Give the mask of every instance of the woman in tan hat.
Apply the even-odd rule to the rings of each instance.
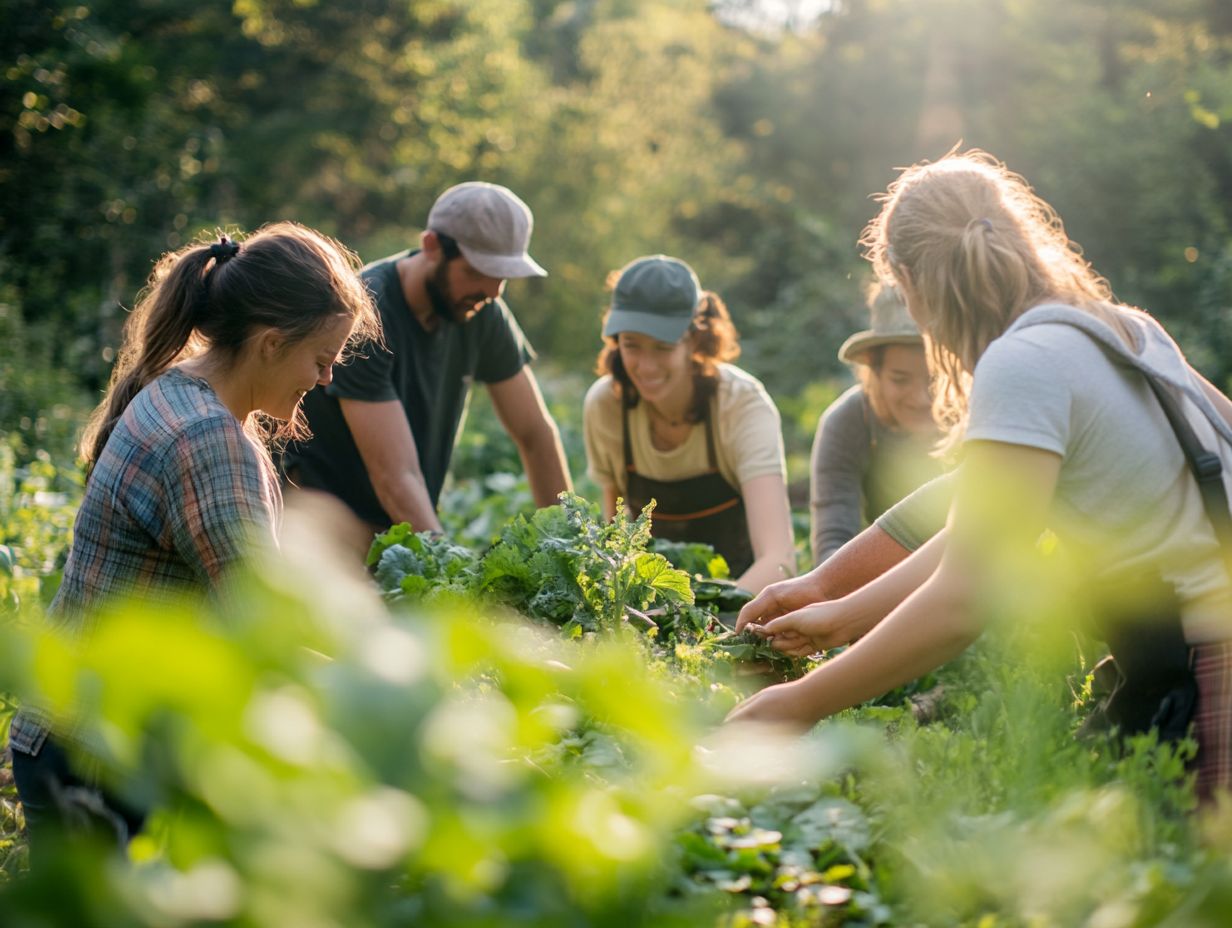
[[[820,564],[894,504],[939,472],[941,466],[930,453],[942,435],[931,416],[931,382],[921,335],[908,314],[898,289],[891,284],[875,284],[868,294],[871,328],[853,335],[840,347],[839,359],[855,367],[859,382],[836,400],[820,417],[812,449],[810,492],[811,546],[814,564]]]
[[[680,260],[660,255],[638,258],[612,277],[613,297],[602,328],[604,343],[596,365],[600,378],[588,391],[584,406],[584,433],[590,474],[602,489],[605,517],[614,516],[620,499],[635,514],[654,499],[652,533],[659,538],[708,543],[725,557],[739,585],[754,592],[795,572],[794,548],[786,489],[784,452],[778,411],[760,382],[731,363],[739,354],[738,334],[719,295],[702,290],[692,269]]]

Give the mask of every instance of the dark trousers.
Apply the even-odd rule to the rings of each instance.
[[[23,808],[29,842],[31,868],[39,867],[41,857],[49,847],[61,842],[82,839],[100,841],[122,849],[143,824],[145,815],[113,797],[95,783],[77,774],[67,752],[48,737],[36,757],[14,749],[12,756],[14,780]]]

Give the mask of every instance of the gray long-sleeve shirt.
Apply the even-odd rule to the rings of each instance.
[[[885,426],[874,416],[862,387],[856,385],[845,392],[821,415],[812,448],[810,491],[811,545],[815,565],[826,559],[869,524],[893,506],[940,472],[940,464],[930,453],[933,442]],[[912,530],[903,538],[890,534],[907,547],[916,548],[931,532],[919,539]],[[928,511],[915,521],[931,524],[934,520]],[[934,508],[932,498],[919,501],[926,509]],[[945,500],[937,500],[948,506],[948,489]]]

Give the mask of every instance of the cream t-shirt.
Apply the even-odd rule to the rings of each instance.
[[[720,474],[737,489],[751,479],[770,474],[787,475],[779,412],[760,381],[731,364],[719,364],[719,387],[712,405],[712,424]],[[585,396],[583,425],[589,475],[600,485],[613,485],[620,496],[626,495],[626,473],[623,459],[621,404],[608,374],[596,381]],[[702,474],[709,469],[704,424],[694,424],[683,444],[665,452],[652,445],[649,415],[641,402],[629,412],[629,426],[634,463],[639,473],[656,480],[678,480]]]

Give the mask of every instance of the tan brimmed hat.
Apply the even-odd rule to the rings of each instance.
[[[923,338],[907,310],[906,305],[898,289],[891,284],[883,284],[869,307],[871,329],[855,333],[844,342],[838,353],[839,359],[847,363],[867,363],[866,355],[873,348],[884,345],[902,344],[909,345],[923,345]]]

